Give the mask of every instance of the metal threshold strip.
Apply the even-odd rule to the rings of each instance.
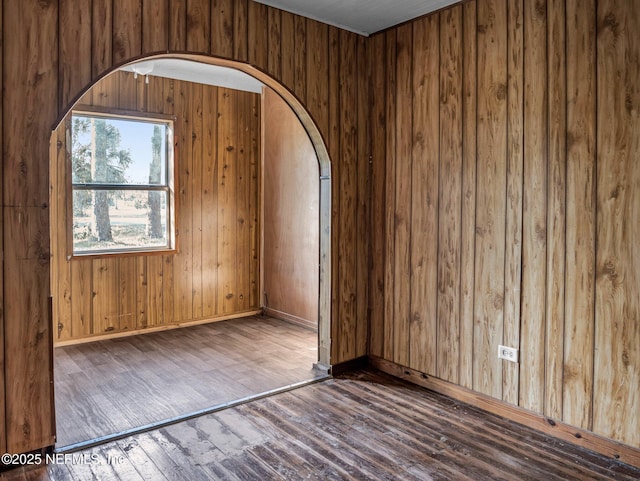
[[[75,452],[132,436],[154,430],[202,416],[207,415],[254,401],[272,396],[330,379],[332,376],[328,374],[324,374],[317,377],[260,393],[199,410],[197,411],[148,424],[92,439],[54,448],[54,453],[58,453],[62,454]]]

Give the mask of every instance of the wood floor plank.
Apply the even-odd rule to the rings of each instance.
[[[137,438],[129,438],[124,440],[120,440],[111,444],[115,445],[126,455],[128,459],[135,467],[141,478],[145,480],[155,481],[156,480],[161,481],[167,479],[163,472],[153,461],[139,443],[138,444]]]
[[[437,411],[429,411],[429,417],[419,417],[415,416],[416,409],[410,405],[398,404],[396,399],[387,401],[381,396],[376,404],[368,407],[387,416],[387,423],[404,433],[426,445],[433,443],[440,450],[442,455],[451,457],[446,464],[453,464],[457,466],[474,465],[477,472],[478,479],[495,479],[499,475],[499,471],[512,468],[518,464],[518,459],[523,457],[523,453],[519,452],[507,443],[501,444],[493,436],[481,437],[472,423],[455,423],[450,415],[438,419]],[[540,479],[577,480],[581,478],[571,476],[571,471],[561,473],[561,477],[549,475],[535,466],[520,475],[519,479],[533,481]],[[340,389],[346,397],[348,402],[355,402],[365,406],[364,400],[348,386],[341,386]],[[471,442],[478,447],[473,457],[469,457],[469,452],[465,447],[465,442]],[[539,464],[545,462],[538,457]],[[393,419],[392,423],[388,419]]]
[[[640,479],[640,467],[632,467],[463,403],[372,370],[363,370],[241,405],[208,415],[75,453],[89,458],[92,462],[59,464],[37,469],[20,468],[0,474],[1,481],[54,480],[58,481],[96,479],[131,480],[296,480],[302,479],[327,480],[434,480],[618,480],[627,481]]]
[[[349,434],[340,431],[339,427],[332,423],[325,424],[327,417],[317,415],[325,410],[314,411],[312,418],[316,422],[309,422],[309,416],[299,415],[305,412],[308,404],[295,402],[296,396],[289,395],[280,399],[287,402],[276,402],[268,405],[270,412],[285,419],[291,420],[297,435],[309,435],[318,453],[326,457],[328,461],[339,466],[343,469],[348,470],[346,463],[350,466],[357,466],[360,473],[367,478],[388,479],[390,474],[383,465],[372,461],[362,450],[364,446],[359,449],[346,452],[327,452],[326,447],[332,446],[346,442],[353,447],[353,441],[359,437],[352,427],[347,428]]]
[[[526,455],[534,457],[539,465],[562,473],[562,479],[588,479],[589,469],[598,472],[597,465],[591,465],[579,478],[574,476],[581,471],[576,469],[576,465],[586,464],[585,451],[578,448],[580,454],[574,458],[567,457],[566,452],[572,450],[570,445],[557,453],[548,447],[553,444],[553,439],[545,436],[530,436],[532,430],[497,416],[489,417],[481,410],[445,397],[411,397],[409,403],[407,397],[402,391],[398,391],[398,385],[382,383],[373,391],[364,385],[359,385],[358,389],[364,390],[368,396],[375,395],[379,404],[389,403],[389,408],[399,415],[406,412],[408,416],[428,411],[428,415],[421,418],[422,422],[431,423],[443,422],[447,427],[446,432],[461,432],[468,431],[467,440],[479,445],[488,445],[498,449],[502,455],[506,452],[513,455],[517,458]],[[474,419],[481,419],[481,427],[475,423]],[[606,476],[608,469],[604,469],[600,474]],[[457,416],[451,416],[452,410]],[[513,449],[520,446],[520,451]]]
[[[313,363],[317,362],[317,332],[279,320],[258,316],[141,335],[55,348],[55,381],[57,433],[57,446],[64,446],[146,425],[314,378],[322,374],[312,369]]]
[[[400,421],[389,418],[372,421],[369,414],[381,407],[378,403],[367,408],[360,404],[356,413],[348,408],[354,404],[347,398],[345,403],[341,401],[335,405],[337,411],[348,413],[355,426],[364,421],[367,428],[366,432],[369,438],[372,434],[381,441],[379,443],[395,455],[395,462],[410,465],[419,460],[429,459],[429,462],[421,462],[421,475],[427,475],[432,479],[488,480],[493,479],[489,470],[480,466],[475,461],[474,477],[462,475],[460,470],[465,464],[468,468],[470,461],[456,459],[456,453],[462,445],[450,445],[446,442],[446,438],[432,430],[419,432],[405,426],[406,420]],[[320,395],[319,399],[326,400],[325,396]],[[390,414],[389,410],[384,410],[385,414]],[[350,446],[353,439],[349,439]]]

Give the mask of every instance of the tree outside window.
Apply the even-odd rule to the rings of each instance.
[[[72,116],[71,175],[72,173],[73,249],[75,255],[173,249],[172,219],[171,162],[173,158],[172,141],[172,122],[164,120],[144,119],[125,116],[75,112]]]

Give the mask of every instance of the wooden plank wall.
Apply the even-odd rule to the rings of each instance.
[[[624,2],[608,0],[598,2],[597,15],[599,27],[597,49],[597,159],[596,174],[597,184],[596,241],[597,245],[594,377],[594,391],[598,394],[593,401],[593,429],[609,437],[620,439],[635,446],[640,445],[640,300],[637,290],[640,285],[640,256],[636,245],[640,230],[640,45],[637,34],[640,24],[640,5],[633,1]]]
[[[65,139],[68,119],[57,130],[57,154],[51,166],[51,217],[54,228],[52,234],[52,288],[54,308],[54,341],[59,342],[129,331],[135,331],[222,317],[258,309],[258,238],[260,233],[257,210],[259,194],[260,95],[187,82],[150,77],[147,85],[143,77],[135,79],[132,73],[117,72],[100,81],[80,100],[79,104],[117,110],[175,115],[177,232],[178,254],[167,255],[67,259],[69,243],[67,225],[68,146]]]
[[[6,452],[6,433],[5,416],[1,413],[5,413],[5,371],[4,348],[4,308],[0,314],[0,452]],[[0,274],[0,305],[3,305],[4,291],[4,275]],[[0,114],[0,152],[4,152],[2,143],[3,133],[3,116]],[[3,66],[2,57],[2,40],[0,37],[0,78],[2,78],[2,70]],[[3,238],[3,212],[0,210],[0,238]],[[4,264],[4,251],[0,249],[0,265]],[[4,104],[3,92],[4,91],[0,90],[0,105]],[[2,183],[0,180],[0,198],[2,198]],[[2,25],[2,12],[0,8],[0,25]],[[0,169],[0,179],[2,174]],[[2,272],[3,268],[0,268],[0,272]]]
[[[373,102],[370,120],[373,129],[372,224],[374,237],[371,276],[372,302],[370,354],[636,447],[640,447],[640,313],[639,294],[640,260],[634,242],[640,234],[639,46],[640,10],[636,0],[579,1],[574,0],[473,0],[371,37]],[[498,343],[520,348],[519,365],[497,359]]]
[[[262,258],[263,266],[263,285],[264,297],[263,304],[269,314],[316,329],[318,324],[319,260],[319,164],[312,144],[300,121],[282,98],[270,88],[263,92],[263,184],[263,236],[264,250]]]
[[[49,258],[48,159],[51,128],[58,113],[57,98],[58,56],[57,52],[58,6],[52,2],[7,2],[3,6],[3,165],[3,278],[11,281],[4,284],[3,309],[4,321],[6,417],[6,449],[10,452],[21,452],[52,444],[53,430],[52,394],[50,385],[51,347],[51,322],[49,310]]]
[[[53,443],[51,399],[51,319],[49,313],[49,176],[47,171],[51,128],[83,90],[119,63],[153,53],[188,52],[224,57],[256,65],[286,86],[306,105],[324,138],[332,161],[332,299],[333,303],[331,359],[334,364],[367,354],[369,219],[361,213],[368,211],[370,129],[358,127],[368,113],[368,77],[364,71],[369,61],[369,42],[356,35],[246,0],[90,0],[3,0],[3,118],[12,120],[3,124],[3,176],[4,276],[12,281],[4,286],[5,341],[5,385],[11,386],[6,395],[7,449],[12,452],[28,451]],[[165,296],[162,308],[173,313],[173,298]],[[175,277],[170,281],[164,275],[162,282],[187,282]]]

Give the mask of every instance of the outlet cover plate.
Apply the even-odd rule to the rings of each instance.
[[[501,345],[499,345],[498,352],[498,358],[513,362],[518,363],[518,349]]]

